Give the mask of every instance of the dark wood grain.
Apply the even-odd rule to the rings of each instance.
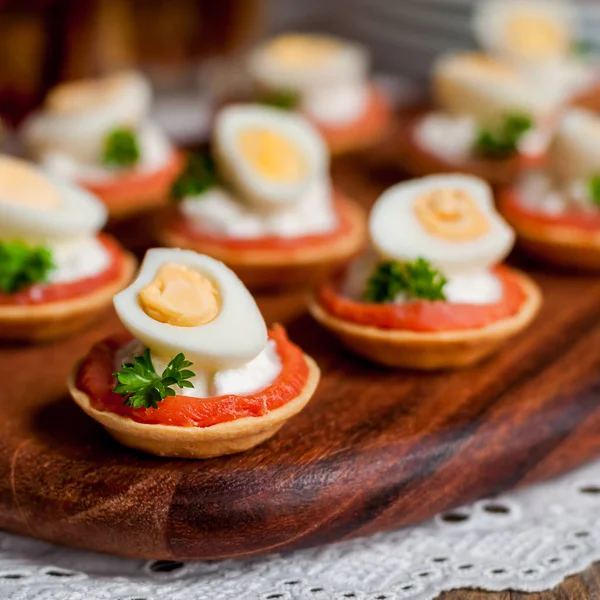
[[[0,347],[0,526],[15,532],[73,546],[140,558],[177,559],[234,557],[316,545],[410,524],[479,497],[554,476],[600,454],[600,279],[533,270],[547,297],[543,312],[532,328],[492,360],[463,372],[432,375],[387,371],[353,357],[307,316],[294,317],[289,324],[290,336],[318,360],[324,375],[318,393],[309,406],[268,443],[245,454],[201,462],[159,459],[122,448],[72,403],[65,393],[65,378],[72,364],[98,339],[120,328],[113,314],[107,314],[94,329],[72,339],[37,347]],[[367,204],[398,176],[382,167],[376,156],[369,161],[351,160],[337,166],[336,177],[344,190]],[[267,305],[283,307],[292,299],[263,298]]]

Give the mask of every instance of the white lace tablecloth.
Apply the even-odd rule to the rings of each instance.
[[[553,587],[568,575],[581,571],[600,558],[600,461],[554,481],[473,504],[438,517],[419,526],[331,546],[264,558],[193,563],[151,562],[129,560],[63,548],[0,532],[0,597],[4,600],[242,600],[430,600],[442,592],[456,588],[473,587],[497,591],[506,589],[539,591]]]

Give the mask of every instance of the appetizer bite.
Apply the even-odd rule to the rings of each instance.
[[[135,260],[121,248],[117,242],[109,236],[98,233],[106,221],[106,211],[103,205],[89,193],[42,171],[21,160],[0,155],[0,338],[15,340],[45,340],[69,334],[89,323],[111,304],[113,295],[127,285],[135,268]]]
[[[210,156],[193,156],[172,189],[177,204],[157,221],[157,236],[162,245],[191,249],[213,256],[229,265],[246,284],[254,288],[277,288],[287,286],[308,286],[341,267],[362,248],[366,234],[363,210],[332,187],[329,174],[329,158],[321,137],[302,116],[258,105],[232,105],[221,110],[216,119]]]
[[[30,154],[49,172],[76,182],[103,200],[111,217],[122,217],[143,211],[167,201],[171,182],[182,167],[182,157],[172,146],[161,130],[148,118],[152,97],[150,84],[141,74],[134,72],[122,72],[102,78],[63,83],[50,91],[42,108],[28,119],[23,130],[24,140]]]
[[[399,144],[401,165],[412,175],[421,176],[439,173],[463,172],[480,177],[493,184],[510,183],[522,171],[543,162],[547,146],[551,138],[558,107],[554,100],[527,80],[516,68],[483,54],[467,52],[444,55],[434,65],[432,87],[436,110],[421,113],[408,121]]]
[[[480,45],[491,54],[519,68],[528,79],[547,95],[554,98],[559,103],[585,105],[600,111],[600,80],[597,67],[590,59],[584,45],[578,42],[578,32],[579,26],[577,8],[573,3],[563,0],[487,0],[477,2],[473,20],[473,31]]]
[[[217,260],[189,251],[170,249],[154,249],[147,252],[138,277],[132,285],[115,297],[114,304],[119,318],[129,333],[115,336],[98,343],[74,370],[69,381],[69,389],[76,403],[90,416],[103,425],[112,436],[124,445],[157,455],[190,458],[205,458],[244,451],[272,437],[287,420],[304,408],[316,389],[320,374],[315,362],[289,341],[283,328],[277,325],[269,332],[252,296],[233,272]]]
[[[491,190],[485,182],[466,174],[429,177],[396,185],[385,192],[375,204],[370,219],[371,251],[351,267],[344,278],[327,282],[319,288],[310,308],[314,317],[356,353],[382,365],[420,369],[442,369],[468,366],[486,357],[530,323],[539,309],[541,296],[537,285],[522,273],[499,264],[513,247],[514,233],[494,209]]]
[[[517,232],[521,246],[531,254],[552,264],[579,269],[600,269],[600,116],[582,109],[573,109],[564,116],[549,153],[548,169],[524,175],[515,185],[503,189],[499,196],[499,209]]]
[[[282,108],[298,110],[305,114],[321,132],[331,152],[335,155],[366,148],[382,140],[388,131],[392,121],[392,111],[388,100],[382,91],[369,78],[368,72],[370,59],[367,49],[361,45],[326,35],[287,33],[279,36],[261,45],[252,52],[248,64],[248,71],[256,89],[255,94],[260,101]]]

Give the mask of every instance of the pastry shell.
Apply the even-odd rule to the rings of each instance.
[[[565,268],[584,271],[600,271],[600,230],[586,230],[573,225],[542,223],[530,220],[526,216],[522,217],[510,211],[503,211],[503,203],[501,198],[499,205],[500,210],[517,233],[519,246],[528,254],[546,263]]]
[[[451,162],[421,147],[415,139],[414,130],[419,120],[425,113],[421,113],[420,115],[406,121],[398,136],[394,151],[395,155],[395,162],[399,163],[400,167],[410,175],[416,177],[422,177],[435,174],[452,173],[458,172],[471,174],[487,181],[492,185],[506,185],[514,182],[524,170],[540,165],[544,161],[540,158],[528,158],[521,156],[497,160],[473,158],[463,162]]]
[[[479,329],[441,332],[422,332],[403,330],[389,330],[353,323],[334,316],[327,312],[314,297],[311,303],[309,309],[314,318],[327,329],[334,333],[349,349],[374,362],[389,367],[401,367],[422,370],[432,370],[462,368],[479,362],[497,350],[505,342],[529,325],[538,312],[542,298],[539,288],[530,278],[523,273],[515,271],[526,297],[517,314]]]
[[[141,423],[115,413],[99,411],[91,406],[89,395],[76,387],[75,380],[79,364],[74,368],[69,377],[68,384],[69,391],[76,403],[92,418],[101,424],[114,439],[126,446],[159,456],[195,459],[209,458],[242,452],[260,444],[276,434],[286,421],[301,411],[313,396],[320,378],[320,369],[311,357],[303,355],[309,370],[308,378],[303,389],[299,395],[284,405],[260,417],[247,417],[203,428]]]
[[[333,237],[330,241],[313,246],[290,248],[258,249],[231,248],[209,239],[193,239],[173,229],[163,225],[164,219],[158,219],[156,236],[160,244],[170,247],[190,249],[221,261],[234,270],[244,284],[253,289],[279,289],[289,287],[297,287],[310,288],[347,264],[350,259],[361,251],[366,239],[366,222],[364,210],[355,202],[346,198],[341,205],[350,226],[345,235]]]
[[[34,305],[0,305],[0,339],[19,341],[44,341],[67,336],[83,328],[90,323],[103,311],[109,307],[115,294],[122,290],[131,280],[137,265],[136,259],[130,253],[124,253],[121,273],[117,279],[89,293],[65,300]]]

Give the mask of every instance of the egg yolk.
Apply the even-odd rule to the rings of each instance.
[[[341,43],[331,38],[296,34],[277,37],[269,46],[267,51],[272,58],[283,65],[294,68],[307,67],[317,65],[324,60],[326,60],[339,51],[341,47]]]
[[[506,23],[506,41],[510,49],[516,51],[524,57],[533,59],[559,55],[567,52],[569,47],[569,40],[566,31],[555,21],[534,13],[521,12],[512,16]]]
[[[220,296],[215,286],[207,277],[200,273],[184,266],[169,263],[162,266],[158,271],[153,281],[141,290],[139,296],[139,303],[146,314],[157,321],[180,327],[195,327],[209,323],[215,319],[220,309]]]
[[[50,91],[46,99],[45,104],[48,110],[57,114],[65,114],[88,110],[102,105],[119,92],[124,80],[120,75],[102,79],[87,79],[60,84]]]
[[[469,195],[462,190],[454,189],[437,189],[422,195],[416,199],[414,207],[417,218],[426,231],[435,236],[448,241],[463,242],[474,240],[486,234],[490,229],[490,224],[488,219]]]
[[[0,202],[40,210],[53,210],[58,208],[61,204],[60,192],[48,181],[25,163],[14,159],[5,158],[0,161]]]
[[[240,150],[243,157],[260,176],[272,182],[285,183],[295,183],[301,180],[306,174],[308,168],[306,160],[303,154],[295,144],[285,137],[265,128],[258,127],[254,128],[247,128],[240,132],[238,141]]]

